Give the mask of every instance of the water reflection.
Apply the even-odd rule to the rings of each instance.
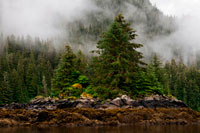
[[[114,127],[77,127],[69,128],[71,127],[65,128],[0,128],[0,133],[200,133],[200,126],[194,125],[192,126],[146,126],[148,127],[142,126],[132,126]]]

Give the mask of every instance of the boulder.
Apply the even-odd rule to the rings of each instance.
[[[57,105],[57,104],[59,100],[58,98],[54,98],[39,96],[36,97],[29,102],[27,109],[35,109],[40,110],[44,109],[51,110],[56,109]]]
[[[121,97],[118,97],[111,101],[111,105],[112,104],[118,107],[125,107],[130,106],[131,107],[134,102],[134,100],[130,98],[130,97],[126,95],[122,95]]]
[[[29,102],[29,104],[43,104],[50,103],[54,103],[59,100],[58,98],[54,98],[39,96],[36,97]]]
[[[126,95],[122,95],[121,98],[123,102],[127,105],[131,106],[134,102],[134,100],[130,98],[130,97]]]
[[[124,105],[124,103],[122,99],[118,97],[114,99],[111,101],[111,104],[116,105],[114,106],[120,107]]]

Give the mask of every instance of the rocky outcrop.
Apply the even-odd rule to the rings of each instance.
[[[76,100],[64,99],[60,100],[56,98],[37,97],[31,100],[29,104],[16,104],[16,103],[5,105],[0,106],[0,127],[13,126],[64,126],[102,126],[106,125],[114,126],[112,125],[131,124],[154,125],[179,124],[200,124],[200,113],[194,111],[190,109],[187,105],[180,101],[174,98],[170,98],[166,96],[156,95],[149,96],[141,99],[134,100],[127,96],[123,95],[112,100],[102,101],[97,99],[89,98],[81,98]]]
[[[87,108],[64,108],[66,109],[46,110],[37,110],[15,109],[0,109],[0,127],[15,126],[32,126],[45,127],[60,126],[58,127],[67,126],[113,126],[130,124],[139,125],[161,125],[176,124],[180,125],[191,124],[200,124],[200,113],[194,111],[188,108],[159,108],[155,109],[149,108],[140,108],[130,109],[132,108],[126,109],[122,108],[118,109],[107,109],[107,110]]]
[[[174,98],[170,98],[166,96],[158,95],[154,95],[143,98],[142,99],[134,100],[129,97],[125,95],[120,96],[122,97],[118,97],[112,100],[102,101],[97,99],[89,98],[81,98],[76,100],[64,99],[60,100],[56,98],[52,98],[48,97],[49,98],[39,97],[34,98],[36,99],[31,100],[29,104],[21,104],[15,103],[2,106],[0,108],[13,109],[27,109],[46,110],[51,110],[69,108],[85,108],[104,109],[108,109],[127,108],[189,108],[186,104],[181,101]]]
[[[132,106],[138,107],[151,108],[186,108],[188,107],[185,103],[181,101],[176,99],[177,98],[170,98],[166,96],[160,95],[151,95],[153,96],[146,97],[143,99],[135,101]]]

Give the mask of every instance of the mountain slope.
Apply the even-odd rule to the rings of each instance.
[[[78,44],[91,42],[96,42],[99,36],[102,32],[106,30],[107,26],[112,22],[114,18],[117,14],[122,13],[129,21],[132,25],[132,27],[136,30],[140,37],[139,39],[142,43],[146,43],[147,41],[148,40],[153,38],[157,36],[166,35],[170,34],[173,30],[175,27],[173,18],[171,17],[164,16],[162,12],[161,12],[155,7],[151,4],[149,0],[122,0],[124,1],[118,0],[93,0],[93,1],[96,6],[96,10],[86,14],[81,18],[72,23],[68,24],[67,29],[69,34],[68,37],[70,42]]]

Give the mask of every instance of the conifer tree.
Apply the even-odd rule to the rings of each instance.
[[[88,62],[85,55],[84,54],[81,50],[79,50],[76,55],[77,57],[75,61],[75,66],[77,70],[83,74],[86,74],[87,68],[88,70],[88,66],[87,62]]]
[[[25,76],[25,72],[24,61],[23,59],[20,59],[17,66],[17,73],[18,71],[17,77],[18,81],[17,82],[17,88],[19,92],[20,93],[18,99],[19,97],[18,101],[21,103],[27,102],[29,100],[27,87],[26,86],[25,81],[24,83],[25,79],[24,80]],[[24,56],[20,57],[23,58],[23,57]]]
[[[53,87],[54,91],[57,91],[55,92],[60,93],[60,91],[61,91],[65,88],[69,87],[73,83],[74,79],[73,75],[75,71],[74,63],[74,59],[76,58],[75,54],[73,53],[71,47],[67,45],[65,48],[65,50],[64,54],[63,54],[57,69],[56,70],[53,80]]]
[[[36,65],[31,63],[29,64],[28,64],[26,72],[26,85],[28,92],[30,98],[35,98],[33,97],[37,96],[37,92],[38,86],[37,88],[38,84],[37,86],[38,83],[37,78],[34,77],[39,77],[35,74],[37,74],[35,69],[36,67]]]
[[[94,84],[99,85],[103,85],[108,88],[113,89],[122,89],[125,84],[126,87],[126,84],[130,82],[131,78],[132,75],[140,69],[140,65],[144,65],[145,63],[141,61],[143,57],[142,53],[137,51],[136,49],[142,47],[142,44],[138,44],[132,41],[136,38],[136,36],[135,31],[131,28],[129,23],[127,23],[123,16],[121,14],[116,17],[114,22],[113,23],[109,28],[103,35],[99,42],[97,43],[97,47],[99,50],[93,52],[95,52],[99,54],[99,56],[94,58],[92,63],[94,74],[95,72],[95,76]]]
[[[7,104],[12,102],[12,97],[13,93],[12,92],[12,88],[11,88],[9,83],[10,81],[9,77],[9,73],[8,72],[4,72],[3,77],[4,75],[3,86],[3,92],[5,96],[4,98],[6,99],[3,99],[4,103],[8,103]]]

